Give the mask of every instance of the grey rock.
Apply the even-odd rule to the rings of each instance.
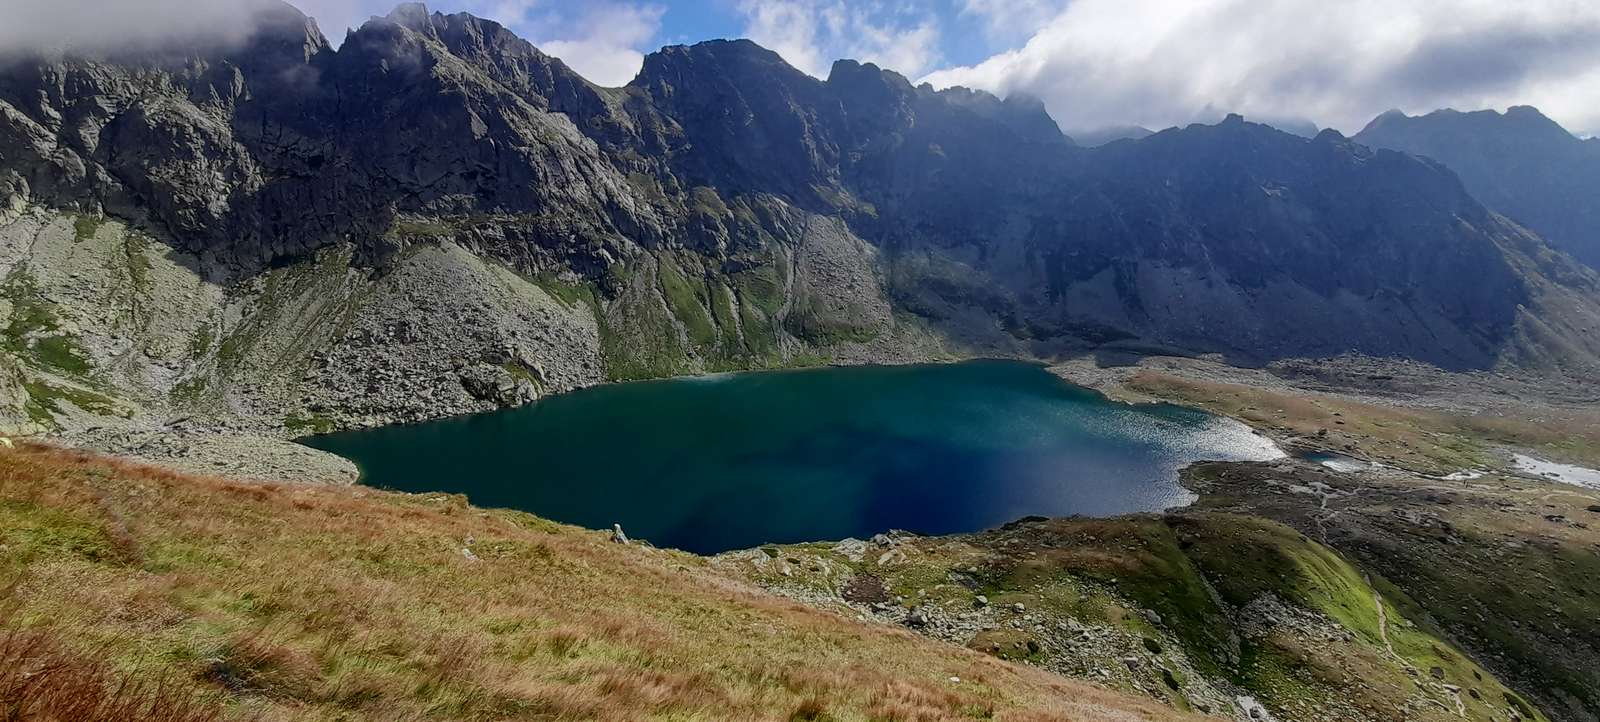
[[[836,544],[833,548],[834,553],[840,554],[852,562],[861,562],[864,558],[867,547],[867,543],[861,540],[853,538],[846,538]]]
[[[537,392],[532,383],[525,379],[519,379],[506,369],[479,363],[462,370],[460,374],[461,384],[472,397],[479,400],[490,402],[502,407],[512,407],[529,403],[537,398]]]

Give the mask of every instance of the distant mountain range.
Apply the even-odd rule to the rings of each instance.
[[[1154,134],[1153,130],[1140,126],[1113,126],[1104,128],[1094,129],[1074,130],[1069,133],[1070,137],[1079,145],[1085,147],[1097,147],[1118,140],[1130,139],[1135,140],[1144,138]]]
[[[1471,112],[1440,110],[1415,118],[1393,110],[1378,117],[1354,138],[1360,143],[1431,157],[1447,165],[1460,176],[1470,192],[1481,201],[1544,236],[1556,246],[1593,266],[1600,266],[1600,148],[1600,141],[1582,140],[1530,106],[1516,106],[1503,113],[1490,110]]]
[[[1051,357],[1102,347],[1214,352],[1244,363],[1355,352],[1475,370],[1511,365],[1553,373],[1594,374],[1600,336],[1600,278],[1550,248],[1540,233],[1580,252],[1593,197],[1580,195],[1582,163],[1566,157],[1559,178],[1538,178],[1545,161],[1531,158],[1498,194],[1478,179],[1500,171],[1454,158],[1442,146],[1425,156],[1372,148],[1430,134],[1381,131],[1399,120],[1381,119],[1355,142],[1329,130],[1307,139],[1235,117],[1090,149],[1070,142],[1036,99],[919,85],[872,65],[842,60],[820,81],[747,40],[662,48],[625,88],[599,88],[494,22],[407,5],[360,27],[335,50],[298,10],[277,5],[247,42],[98,57],[9,57],[0,74],[0,239],[13,316],[8,333],[18,417],[59,425],[83,408],[70,394],[101,393],[138,414],[212,412],[264,424],[353,425],[474,410],[599,380],[831,360],[883,360],[978,352]]]

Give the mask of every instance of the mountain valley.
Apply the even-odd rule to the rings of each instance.
[[[841,59],[819,80],[748,39],[662,47],[624,87],[600,87],[493,21],[405,4],[331,42],[299,9],[262,0],[238,39],[186,38],[166,46],[52,54],[0,48],[0,719],[1162,720],[1600,720],[1600,490],[1530,471],[1518,458],[1600,469],[1600,154],[1534,109],[1382,116],[1352,138],[1330,129],[1307,138],[1239,117],[1153,132],[1131,127],[1075,142],[1034,97],[920,85],[877,65]],[[1171,403],[1240,421],[1289,453],[1277,461],[1200,462],[1180,472],[1193,505],[1111,518],[1024,518],[993,529],[925,536],[903,531],[698,556],[440,493],[403,493],[362,486],[357,464],[293,439],[505,410],[599,384],[805,367],[940,363],[978,359],[1029,361],[1118,403]],[[681,428],[709,445],[726,429]]]

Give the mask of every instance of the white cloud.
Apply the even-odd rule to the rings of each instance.
[[[539,0],[495,0],[484,5],[484,17],[495,20],[505,26],[514,28],[527,22],[530,14],[539,3]]]
[[[94,50],[154,46],[180,40],[237,41],[248,37],[262,8],[282,7],[273,0],[0,0],[0,50]],[[658,5],[609,0],[575,3],[552,0],[437,0],[429,9],[446,12],[465,11],[497,21],[565,61],[588,79],[603,85],[622,85],[632,79],[642,65],[644,51],[653,49],[665,9]],[[333,44],[340,44],[348,28],[358,27],[374,14],[386,14],[402,0],[290,0],[317,23]]]
[[[963,17],[974,17],[983,22],[985,33],[991,38],[1001,40],[1024,39],[1063,10],[1068,0],[963,0],[960,12]]]
[[[370,17],[370,13],[366,9],[364,0],[286,0],[306,14],[315,19],[319,28],[334,46],[340,44],[346,32],[357,27]]]
[[[809,74],[820,77],[826,73],[829,61],[819,43],[819,27],[822,23],[815,8],[804,2],[746,0],[739,5],[746,18],[745,36],[782,56],[788,63]]]
[[[0,0],[0,50],[86,51],[90,52],[118,48],[151,47],[166,43],[202,40],[229,42],[244,40],[254,30],[258,14],[278,6],[260,0],[31,0]],[[329,17],[354,15],[358,0],[312,0],[303,5]]]
[[[738,7],[745,19],[744,36],[776,52],[790,64],[815,77],[825,77],[835,59],[846,58],[872,63],[914,77],[934,66],[940,59],[940,29],[935,17],[915,3],[891,4],[871,1],[848,3],[843,0],[741,0]]]
[[[1134,123],[1160,128],[1231,110],[1262,118],[1305,118],[1353,132],[1380,111],[1393,107],[1417,113],[1448,105],[1467,109],[1533,103],[1573,128],[1600,128],[1600,4],[1589,0],[1348,0],[1337,3],[1312,0],[1073,0],[1018,47],[972,66],[944,69],[925,77],[936,86],[963,85],[1004,93],[1020,90],[1042,97],[1063,128],[1082,128]],[[968,9],[999,8],[987,0],[970,0]]]
[[[625,85],[636,75],[642,66],[645,51],[658,34],[665,9],[661,6],[595,2],[586,5],[581,13],[564,23],[565,31],[551,38],[533,41],[542,50],[561,59],[591,82],[610,87]]]

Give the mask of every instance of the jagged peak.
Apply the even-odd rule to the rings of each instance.
[[[777,53],[748,39],[736,38],[732,39],[711,39],[689,44],[669,45],[647,55],[644,61],[648,64],[652,58],[676,58],[680,57],[701,58],[716,58],[722,60],[758,60],[762,62],[788,65]]]
[[[997,104],[1001,102],[999,96],[984,90],[971,88],[966,86],[954,85],[934,91],[935,95],[957,100],[972,101],[989,101]],[[923,84],[931,89],[931,85]]]
[[[1003,102],[1007,104],[1018,108],[1031,110],[1036,109],[1042,110],[1047,108],[1043,99],[1030,93],[1023,91],[1014,91],[1006,95]]]
[[[432,21],[429,9],[423,2],[406,2],[398,5],[382,19],[389,22],[421,32],[431,29]]]
[[[746,82],[757,82],[749,79],[760,78],[763,83],[779,83],[787,87],[821,87],[824,83],[793,67],[775,52],[747,39],[714,39],[687,45],[671,45],[646,55],[640,71],[628,87],[645,87],[663,81],[714,73],[726,82],[735,82],[734,78],[744,78]]]
[[[1245,143],[1249,144],[1268,143],[1279,145],[1290,143],[1313,143],[1315,139],[1286,131],[1267,123],[1251,120],[1239,113],[1230,112],[1214,123],[1199,121],[1182,126],[1175,126],[1150,135],[1147,139],[1159,139],[1163,142],[1184,142],[1180,139],[1208,138],[1212,142],[1226,144]],[[1333,138],[1322,138],[1319,134],[1318,139],[1329,141]]]
[[[909,80],[899,73],[870,62],[863,63],[852,59],[839,59],[833,63],[826,81],[831,85],[861,79],[871,79],[878,80],[891,87],[908,92],[915,90]]]
[[[1202,121],[1196,121],[1175,129],[1187,132],[1191,132],[1214,129],[1223,130],[1233,130],[1240,129],[1250,126],[1257,126],[1265,128],[1266,126],[1246,121],[1242,114],[1230,112],[1221,119],[1214,123],[1209,123]]]
[[[1405,112],[1397,108],[1393,108],[1383,112],[1376,116],[1364,126],[1358,135],[1379,128],[1392,124],[1403,123],[1411,119]]]

